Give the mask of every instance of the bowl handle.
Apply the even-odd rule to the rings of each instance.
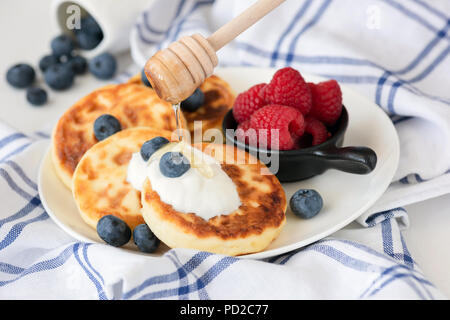
[[[342,171],[357,174],[368,174],[375,168],[377,161],[377,155],[372,149],[365,147],[346,147],[342,148],[332,147],[327,149],[314,151],[313,154],[321,158],[321,160],[325,162],[328,167]]]

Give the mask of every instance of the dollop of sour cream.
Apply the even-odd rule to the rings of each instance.
[[[159,168],[159,163],[160,157],[151,157],[148,162],[144,161],[139,152],[133,154],[128,166],[127,177],[127,181],[136,189],[142,191],[142,187],[146,178],[149,178],[153,190],[157,192],[160,198],[163,202],[171,205],[175,210],[185,213],[192,213],[206,220],[216,216],[229,214],[237,210],[241,204],[236,186],[229,176],[223,171],[220,165],[216,160],[197,149],[189,146],[188,148],[194,157],[200,157],[209,167],[210,176],[201,173],[199,169],[191,165],[191,168],[181,176],[176,178],[170,178],[163,175]]]

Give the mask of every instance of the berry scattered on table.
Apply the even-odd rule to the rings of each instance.
[[[317,191],[310,189],[300,189],[291,197],[290,202],[290,207],[292,212],[297,216],[304,219],[309,219],[315,216],[319,213],[323,206],[323,200],[321,196]]]
[[[108,53],[104,53],[95,57],[89,61],[89,71],[96,77],[104,80],[111,79],[114,75],[116,71],[117,65],[116,60],[113,55]]]
[[[151,84],[146,75],[144,69],[141,72],[141,79],[142,83],[148,87],[152,88]]]
[[[252,114],[257,110],[261,108],[265,105],[264,99],[260,96],[262,87],[263,89],[267,84],[262,83],[251,87],[251,88],[246,91],[241,93],[236,97],[233,108],[233,115],[237,122],[241,123],[249,119]]]
[[[45,81],[47,85],[51,88],[55,90],[65,90],[69,88],[73,85],[75,74],[71,67],[65,64],[57,64],[51,66],[45,71],[44,76]]]
[[[304,118],[300,111],[292,107],[274,104],[272,105],[268,105],[256,111],[253,114],[250,119],[250,127],[258,131],[258,141],[259,147],[266,148],[272,148],[280,150],[290,150],[294,148],[296,140],[303,135],[305,128]],[[278,142],[276,132],[271,130],[278,130]],[[263,135],[267,135],[266,139]]]
[[[67,56],[71,55],[71,54],[75,48],[75,44],[74,39],[69,36],[64,34],[54,38],[51,42],[51,46],[52,52],[56,57]]]
[[[197,110],[204,104],[205,98],[204,93],[198,88],[197,88],[192,95],[185,100],[181,102],[181,110],[189,112],[193,112]]]
[[[87,70],[87,60],[83,57],[78,55],[70,58],[69,59],[66,63],[74,72],[76,75],[80,75],[85,73]]]
[[[121,219],[113,215],[105,215],[98,221],[96,229],[99,237],[107,243],[111,245],[116,247],[120,247],[126,244],[130,240],[131,236],[131,230],[127,224]]]
[[[50,54],[42,57],[39,62],[39,69],[43,72],[45,72],[50,66],[55,65],[59,63],[59,61],[58,57],[52,54]]]
[[[185,173],[190,169],[190,164],[187,158],[183,156],[183,154],[179,152],[167,152],[161,157],[159,165],[160,170],[163,175],[169,178],[176,178],[181,176]]]
[[[26,96],[27,101],[31,104],[35,106],[40,106],[46,103],[47,101],[47,93],[44,89],[37,87],[31,87],[27,89]]]
[[[31,85],[34,80],[36,75],[34,69],[29,65],[24,63],[20,63],[15,65],[8,69],[6,77],[8,83],[12,86],[16,88],[25,88]]]
[[[144,161],[148,161],[153,154],[155,152],[168,143],[169,143],[169,140],[163,137],[156,137],[152,139],[145,142],[142,146],[140,150],[140,152],[141,156]]]
[[[156,251],[161,241],[156,237],[147,224],[141,224],[136,226],[133,232],[133,239],[139,250],[146,253],[152,253]]]
[[[342,93],[339,85],[337,81],[333,80],[317,83],[319,84],[308,83],[312,94],[312,108],[310,114],[327,125],[333,125],[339,118],[341,114],[342,110]]]
[[[101,141],[118,132],[122,130],[121,125],[118,119],[113,116],[108,114],[104,114],[97,118],[94,123],[94,134],[98,141]]]
[[[325,125],[320,121],[311,116],[307,116],[305,119],[305,132],[311,135],[312,135],[312,146],[315,146],[321,144],[327,140],[329,136],[329,133]]]
[[[299,110],[304,116],[310,112],[312,105],[312,99],[309,87],[299,72],[291,67],[287,67],[279,70],[275,73],[270,83],[262,89],[261,95],[267,104],[278,104],[293,107]]]

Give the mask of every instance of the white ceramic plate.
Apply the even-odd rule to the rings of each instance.
[[[399,146],[398,137],[391,121],[379,107],[354,91],[342,86],[343,99],[349,114],[350,121],[344,140],[344,146],[366,146],[371,148],[376,152],[378,159],[377,165],[374,171],[367,175],[355,175],[334,170],[330,170],[319,176],[303,181],[283,184],[288,201],[294,192],[301,188],[310,188],[318,190],[324,199],[324,206],[321,212],[315,217],[309,220],[303,220],[293,215],[288,208],[287,217],[287,222],[279,237],[263,252],[241,256],[258,259],[274,256],[302,247],[327,236],[344,227],[365,212],[384,192],[390,183],[397,168],[399,157]],[[98,236],[95,230],[86,225],[79,215],[71,193],[60,181],[54,172],[51,160],[50,152],[47,152],[42,161],[39,173],[39,193],[43,204],[51,218],[63,229],[75,238],[82,241],[104,243]],[[258,83],[270,81],[275,69],[247,68],[217,68],[216,73],[230,83],[236,93],[241,92]],[[132,253],[141,254],[131,242],[122,248]],[[306,80],[316,82],[324,80],[319,77],[304,75]],[[158,251],[151,255],[160,255],[167,251],[168,247],[161,245]]]

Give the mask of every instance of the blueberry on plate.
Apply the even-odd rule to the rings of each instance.
[[[34,69],[28,64],[21,63],[15,65],[8,69],[6,77],[9,84],[14,87],[19,88],[25,88],[31,85],[34,80],[36,75]]]
[[[159,165],[160,170],[163,175],[169,178],[176,178],[181,176],[185,173],[190,169],[190,164],[187,158],[183,156],[183,154],[179,152],[167,152],[161,157]]]
[[[163,137],[156,137],[152,139],[145,142],[142,146],[140,150],[140,152],[141,156],[144,161],[148,161],[153,154],[155,152],[162,147],[168,143],[169,143],[169,140]]]
[[[133,232],[133,238],[134,242],[137,246],[140,251],[148,253],[152,253],[156,251],[161,241],[156,237],[147,224],[141,224],[136,226]]]
[[[89,69],[92,74],[96,77],[100,79],[104,79],[104,80],[112,78],[115,74],[117,65],[116,60],[111,54],[107,53],[103,53],[89,61]]]
[[[185,111],[189,112],[193,112],[200,108],[204,103],[205,99],[204,93],[198,88],[197,88],[191,96],[185,100],[181,102],[181,108]]]
[[[146,75],[144,70],[142,70],[141,73],[141,80],[143,83],[145,85],[151,88],[152,87],[151,84],[148,79]]]
[[[131,237],[131,230],[127,224],[121,219],[113,215],[104,215],[98,222],[96,227],[99,237],[107,243],[113,246],[118,247],[125,245],[129,241]]]
[[[114,134],[117,132],[121,131],[121,125],[118,119],[113,116],[108,114],[104,114],[97,118],[94,123],[94,134],[98,141],[101,141]]]
[[[27,89],[26,96],[27,101],[31,104],[35,106],[40,106],[46,103],[47,101],[47,93],[44,89],[37,87],[31,87]]]
[[[50,55],[46,55],[40,59],[39,63],[39,67],[42,72],[45,72],[50,66],[55,65],[59,63],[59,61],[58,57],[52,54],[48,54]]]
[[[51,42],[51,48],[54,55],[58,57],[65,55],[70,55],[75,48],[75,43],[73,39],[69,36],[64,34],[54,38]]]
[[[78,55],[78,56],[71,57],[67,62],[68,66],[74,71],[74,73],[78,75],[83,74],[86,72],[87,68],[87,60],[83,57]]]
[[[75,33],[76,40],[78,47],[84,50],[90,50],[94,48],[102,41],[104,35],[92,34],[82,30],[79,31]]]
[[[309,219],[313,217],[319,213],[323,206],[323,200],[321,196],[317,191],[310,189],[301,189],[297,191],[293,195],[290,200],[290,207],[293,213],[297,216],[304,219]]]
[[[65,64],[57,64],[51,66],[45,71],[44,76],[45,81],[49,87],[55,90],[63,90],[67,89],[72,86],[74,81],[75,73],[69,65]]]

